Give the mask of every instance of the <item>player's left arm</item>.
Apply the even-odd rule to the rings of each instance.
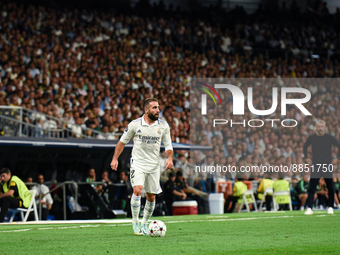
[[[173,150],[167,150],[166,153],[167,157],[166,166],[166,170],[174,168],[173,167]]]
[[[165,131],[162,136],[162,140],[164,144],[165,150],[165,152],[167,156],[166,166],[166,170],[168,169],[172,169],[173,167],[173,149],[171,140],[170,129],[168,124],[166,124],[166,128]]]

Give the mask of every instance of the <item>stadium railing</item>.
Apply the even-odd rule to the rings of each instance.
[[[93,129],[87,128],[81,126],[81,133],[76,133],[72,131],[72,126],[80,126],[65,120],[61,118],[57,118],[43,113],[38,113],[40,116],[44,116],[47,121],[55,121],[57,125],[57,128],[51,128],[49,124],[47,128],[45,128],[40,126],[33,122],[32,121],[32,116],[36,115],[37,112],[32,110],[20,107],[4,106],[0,106],[0,130],[2,130],[4,136],[31,137],[42,138],[40,137],[51,138],[69,138],[67,137],[86,138],[91,139],[95,138],[99,139],[112,140],[113,137],[117,139],[123,134],[121,133],[112,133],[108,134]],[[87,131],[93,134],[92,136],[87,135]]]
[[[63,214],[64,220],[67,220],[67,216],[66,211],[67,213],[66,200],[67,202],[66,195],[66,186],[68,185],[72,185],[74,186],[75,198],[75,203],[79,202],[78,201],[78,186],[76,182],[72,181],[65,181],[65,182],[57,184],[56,185],[56,186],[51,189],[50,190],[49,192],[44,195],[51,194],[55,191],[60,188],[62,188],[63,192]],[[39,201],[41,201],[42,197],[41,186],[39,183],[34,182],[26,183],[28,182],[24,183],[28,186],[37,186],[40,188],[39,197]],[[38,208],[39,214],[39,220],[41,220],[42,206],[42,205],[40,202]]]

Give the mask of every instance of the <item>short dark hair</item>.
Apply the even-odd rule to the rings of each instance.
[[[143,109],[145,109],[146,105],[147,107],[150,102],[158,102],[158,99],[154,98],[148,98],[144,100],[143,103]]]
[[[279,175],[279,179],[284,179],[285,178],[285,174],[282,172],[280,172]]]
[[[39,173],[36,175],[36,179],[38,179],[38,178],[41,174],[44,178],[44,175],[41,173]]]
[[[2,168],[0,171],[0,175],[4,173],[9,174],[11,173],[11,170],[8,168]]]
[[[182,171],[178,170],[177,172],[176,170],[176,177],[180,177],[184,175],[183,174]]]

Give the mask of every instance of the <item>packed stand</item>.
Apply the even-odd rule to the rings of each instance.
[[[317,118],[325,119],[329,133],[339,139],[338,119],[339,113],[339,86],[308,85],[313,96],[308,105],[313,117],[303,117],[297,109],[291,109],[288,114],[299,121],[299,127],[289,130],[277,126],[269,128],[270,122],[262,128],[231,128],[227,126],[211,129],[202,122],[201,128],[204,132],[197,137],[190,135],[190,122],[190,86],[193,78],[213,77],[218,78],[339,78],[339,34],[340,14],[322,16],[314,13],[300,14],[294,6],[289,10],[282,8],[280,12],[270,14],[261,8],[253,15],[247,15],[239,9],[231,11],[228,16],[221,10],[201,8],[198,13],[212,12],[216,15],[208,22],[193,14],[183,18],[163,17],[140,15],[124,15],[87,10],[60,11],[43,7],[30,6],[26,9],[23,5],[10,3],[1,5],[0,56],[1,73],[0,94],[0,105],[20,106],[36,111],[26,120],[35,125],[46,125],[43,113],[69,122],[72,136],[77,137],[81,129],[85,127],[104,132],[103,139],[118,139],[116,133],[123,132],[130,120],[137,118],[142,114],[142,100],[149,97],[156,97],[162,102],[160,116],[170,124],[172,142],[199,144],[213,147],[213,151],[188,153],[181,151],[175,152],[188,183],[199,187],[199,180],[208,178],[209,185],[201,189],[207,192],[214,191],[214,184],[218,180],[224,180],[234,178],[227,174],[195,173],[192,168],[184,169],[189,162],[208,165],[225,164],[234,165],[285,164],[302,163],[302,146],[307,136],[313,132],[313,126]],[[270,107],[270,94],[260,87],[257,93],[269,97],[264,103],[256,102],[255,107],[266,109]],[[178,11],[173,17],[187,13]],[[301,176],[286,176],[290,180]],[[55,126],[62,125],[57,122],[48,124]],[[248,175],[249,180],[256,178]],[[226,103],[231,104],[230,98]]]

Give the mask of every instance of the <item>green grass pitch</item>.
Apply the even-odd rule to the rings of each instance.
[[[340,212],[336,211],[334,215],[327,215],[325,211],[314,211],[314,215],[310,216],[303,215],[303,211],[294,211],[292,212],[262,213],[240,213],[217,215],[195,215],[164,217],[155,217],[151,218],[164,221],[167,227],[167,232],[164,238],[153,238],[149,236],[134,236],[131,224],[123,223],[118,223],[113,220],[109,223],[92,223],[68,224],[24,225],[20,224],[0,225],[0,254],[109,254],[340,254]]]

